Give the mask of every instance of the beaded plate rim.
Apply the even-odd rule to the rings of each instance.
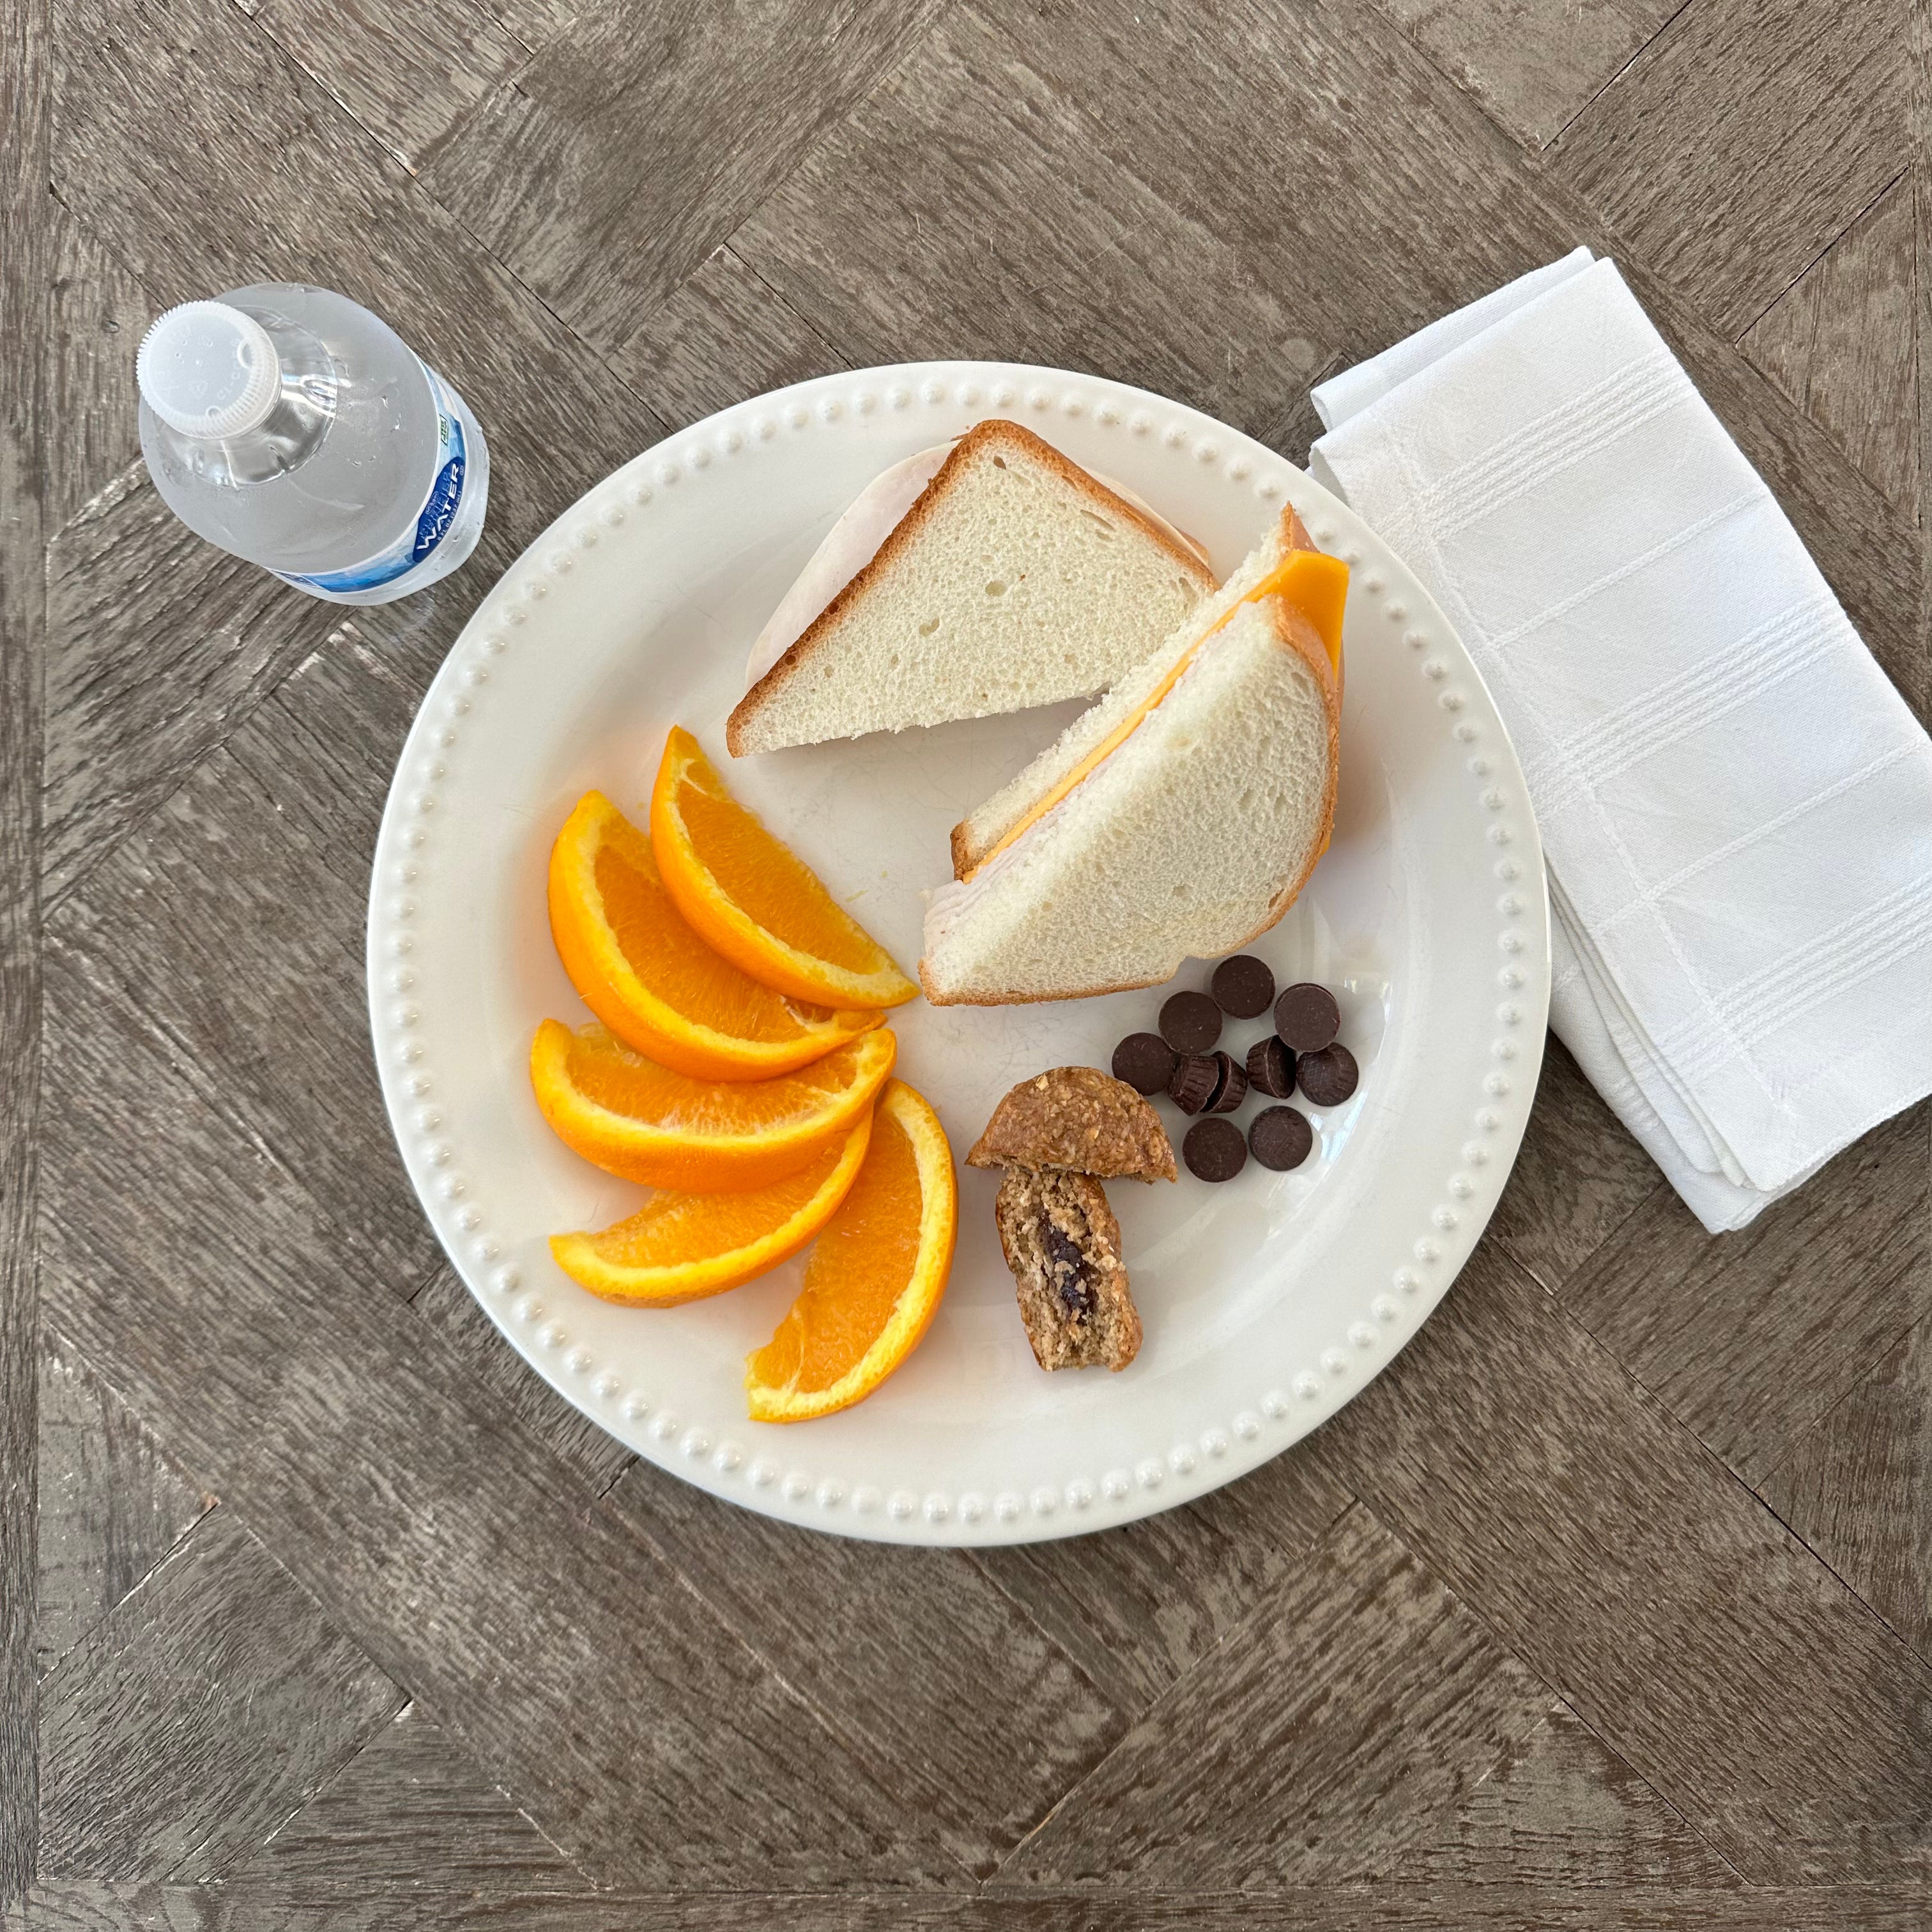
[[[1544,1048],[1550,993],[1549,915],[1540,837],[1519,763],[1489,692],[1449,620],[1406,568],[1345,505],[1274,451],[1192,408],[1106,378],[1024,364],[952,362],[889,365],[820,377],[735,404],[670,435],[596,484],[552,522],[483,597],[430,685],[400,755],[376,842],[366,960],[374,1048],[392,1130],[424,1213],[464,1283],[508,1341],[569,1402],[644,1458],[725,1499],[806,1528],[901,1544],[968,1546],[1045,1540],[1112,1526],[1196,1498],[1270,1460],[1346,1406],[1412,1340],[1466,1263],[1495,1208],[1526,1131]],[[1229,1414],[1210,1416],[1125,1467],[1074,1472],[998,1494],[891,1489],[814,1470],[805,1430],[770,1454],[676,1416],[571,1339],[514,1267],[465,1178],[459,1128],[441,1118],[418,1031],[424,992],[413,958],[438,780],[474,706],[487,701],[490,664],[588,550],[690,472],[749,458],[782,436],[830,431],[878,412],[964,410],[1045,423],[1081,417],[1125,437],[1151,437],[1266,504],[1292,500],[1317,541],[1349,560],[1372,611],[1349,620],[1392,626],[1457,745],[1483,813],[1497,882],[1497,1028],[1468,1096],[1467,1136],[1444,1162],[1444,1176],[1405,1261],[1310,1361],[1281,1367]]]

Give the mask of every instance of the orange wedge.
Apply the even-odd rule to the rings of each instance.
[[[651,841],[665,890],[690,926],[719,953],[754,979],[794,998],[839,1009],[877,1009],[904,1004],[919,992],[885,951],[836,902],[815,874],[730,794],[690,733],[675,728],[670,731],[651,798]]]
[[[704,1195],[661,1191],[638,1213],[600,1233],[574,1233],[551,1238],[551,1252],[566,1272],[587,1290],[608,1300],[640,1306],[668,1306],[729,1290],[766,1273],[796,1253],[818,1234],[848,1195],[869,1144],[872,1116],[863,1112],[839,1142],[799,1172],[767,1187],[748,1192]]]
[[[801,1067],[882,1022],[878,1010],[835,1012],[798,1004],[752,979],[707,945],[682,917],[665,890],[648,840],[602,793],[592,790],[580,800],[554,842],[549,867],[548,898],[551,930],[564,968],[587,1005],[615,1035],[662,1066],[697,1078],[739,1081],[770,1078]]]
[[[550,1126],[572,1150],[606,1171],[655,1186],[695,1193],[742,1192],[765,1188],[810,1166],[845,1136],[884,1084],[896,1058],[896,1039],[889,1029],[870,1032],[803,1068],[774,1079],[752,1082],[713,1082],[695,1079],[644,1058],[595,1024],[576,1031],[549,1019],[539,1027],[532,1048],[531,1075],[538,1104]]]
[[[807,1267],[802,1289],[770,1342],[747,1358],[748,1408],[752,1420],[798,1422],[844,1408],[870,1394],[905,1359],[920,1339],[943,1295],[952,1261],[957,1226],[956,1172],[944,1132],[928,1103],[903,1082],[890,1082],[879,1102],[866,1160],[844,1202],[826,1226]]]

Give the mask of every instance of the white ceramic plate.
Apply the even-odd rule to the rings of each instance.
[[[1538,1078],[1549,994],[1547,920],[1540,842],[1517,762],[1486,691],[1447,621],[1407,570],[1346,508],[1264,446],[1188,408],[1102,379],[1023,366],[940,362],[840,374],[744,403],[673,436],[592,489],[536,542],[484,600],[434,682],[404,752],[377,841],[368,950],[374,1046],[394,1132],[429,1218],[470,1288],[513,1346],[569,1400],[645,1457],[731,1501],[813,1528],[908,1543],[986,1544],[1051,1538],[1114,1524],[1200,1496],[1275,1455],[1340,1408],[1401,1349],[1455,1277],[1492,1211],[1517,1150]],[[997,412],[1019,418],[1203,541],[1225,574],[1289,498],[1322,543],[1350,560],[1340,802],[1332,846],[1299,902],[1258,946],[1282,983],[1310,978],[1336,989],[1363,1078],[1349,1104],[1316,1115],[1318,1153],[1292,1174],[1249,1167],[1233,1184],[1112,1186],[1146,1341],[1126,1372],[1041,1373],[1028,1352],[993,1226],[994,1177],[961,1166],[961,1236],[947,1297],[920,1349],[877,1394],[844,1414],[788,1428],[746,1420],[742,1358],[768,1337],[797,1289],[802,1258],[734,1293],[670,1311],[626,1310],[590,1297],[556,1268],[545,1238],[621,1218],[644,1194],[573,1157],[549,1133],[531,1096],[526,1055],[539,1019],[586,1018],[551,948],[544,908],[548,846],[580,792],[597,785],[640,819],[669,725],[692,728],[742,797],[795,847],[908,970],[918,956],[923,890],[947,877],[950,826],[1049,742],[1078,706],[732,761],[721,743],[752,638],[836,515],[881,467]],[[1163,993],[1152,990],[1048,1006],[898,1010],[899,1074],[932,1100],[961,1156],[1010,1084],[1054,1064],[1106,1064],[1119,1036],[1152,1025]],[[1223,1043],[1242,1047],[1263,1028],[1232,1022]]]

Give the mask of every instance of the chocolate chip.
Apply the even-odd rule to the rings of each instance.
[[[1258,1092],[1278,1100],[1286,1100],[1294,1091],[1294,1058],[1278,1036],[1270,1036],[1251,1046],[1246,1058],[1248,1081]]]
[[[1199,1113],[1212,1100],[1221,1081],[1220,1055],[1192,1054],[1180,1058],[1168,1086],[1168,1094],[1184,1112],[1192,1114]]]
[[[1262,1166],[1274,1171],[1286,1171],[1298,1166],[1307,1158],[1313,1144],[1312,1129],[1306,1118],[1297,1110],[1284,1106],[1264,1109],[1250,1124],[1247,1142],[1255,1159]]]
[[[1214,1048],[1220,1034],[1222,1023],[1220,1010],[1208,995],[1196,992],[1182,992],[1171,996],[1161,1009],[1159,1022],[1160,1034],[1178,1053],[1202,1054]]]
[[[1217,1183],[1234,1178],[1242,1169],[1248,1156],[1246,1143],[1239,1128],[1225,1118],[1210,1118],[1197,1121],[1188,1131],[1183,1142],[1183,1157],[1191,1172],[1203,1180]]]
[[[1178,1058],[1175,1050],[1156,1034],[1142,1032],[1128,1035],[1114,1048],[1112,1061],[1112,1074],[1144,1096],[1166,1091],[1175,1070]]]
[[[1304,982],[1286,988],[1275,1004],[1276,1030],[1286,1044],[1299,1054],[1316,1052],[1327,1047],[1336,1038],[1341,1019],[1335,998],[1324,987]]]
[[[1266,1011],[1276,995],[1274,976],[1267,963],[1254,955],[1237,955],[1222,960],[1214,970],[1210,983],[1212,997],[1226,1013],[1240,1018],[1255,1018]]]
[[[1220,1084],[1208,1102],[1205,1111],[1214,1114],[1234,1112],[1246,1097],[1250,1082],[1243,1065],[1226,1052],[1219,1051],[1213,1056],[1221,1067]]]
[[[1312,1105],[1320,1108],[1337,1106],[1346,1102],[1355,1092],[1360,1078],[1356,1060],[1348,1049],[1337,1042],[1318,1052],[1302,1054],[1297,1060],[1296,1078],[1302,1092]]]
[[[1042,1244],[1053,1284],[1070,1318],[1076,1318],[1091,1312],[1094,1298],[1088,1282],[1093,1270],[1076,1244],[1049,1217],[1043,1216],[1041,1224]]]

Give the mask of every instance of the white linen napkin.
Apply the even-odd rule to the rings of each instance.
[[[1310,466],[1406,558],[1462,633],[1516,746],[1544,840],[1553,916],[1552,1028],[1708,1229],[1738,1228],[1870,1127],[1932,1091],[1932,743],[1873,660],[1773,497],[1705,404],[1610,262],[1579,248],[1313,391],[1326,429]]]

